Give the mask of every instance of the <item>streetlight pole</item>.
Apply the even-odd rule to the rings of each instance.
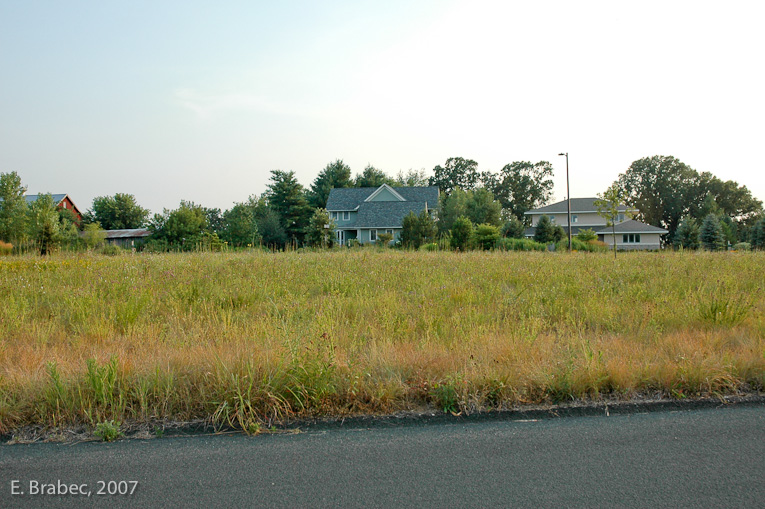
[[[557,155],[566,157],[566,169],[567,191],[567,214],[568,236],[568,247],[570,253],[572,250],[572,236],[571,213],[571,203],[569,181],[569,161],[568,152],[564,153],[560,153]]]

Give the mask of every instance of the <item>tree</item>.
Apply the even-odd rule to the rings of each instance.
[[[355,187],[378,187],[384,184],[387,184],[391,186],[396,186],[397,182],[389,177],[385,172],[376,168],[371,165],[367,165],[363,172],[355,177],[354,184]]]
[[[525,235],[525,227],[523,223],[514,215],[510,215],[510,217],[503,225],[500,230],[500,234],[504,237],[522,239]]]
[[[616,259],[617,245],[615,230],[615,226],[617,222],[620,211],[620,207],[622,204],[622,192],[618,185],[614,184],[598,197],[594,204],[597,209],[598,215],[602,217],[606,220],[606,225],[612,227],[612,237],[614,256]]]
[[[268,190],[266,194],[269,207],[276,212],[289,239],[298,242],[302,242],[312,211],[307,201],[303,187],[297,182],[294,172],[286,172],[279,170],[272,170],[271,183],[267,186]],[[333,168],[338,169],[342,162],[338,160]],[[327,206],[325,195],[323,207]],[[348,182],[350,178],[350,171],[348,167]],[[326,188],[326,194],[329,195],[329,188]],[[326,172],[335,171],[324,168]]]
[[[438,186],[441,192],[448,195],[456,188],[460,188],[464,190],[470,190],[474,188],[479,181],[479,174],[477,170],[477,162],[469,159],[464,159],[460,157],[448,158],[444,166],[437,165],[434,169],[434,176],[429,179],[430,186]]]
[[[0,240],[16,244],[20,243],[26,237],[27,207],[25,196],[27,189],[22,183],[21,179],[17,173],[15,171],[8,173],[0,173]]]
[[[549,217],[546,215],[542,215],[536,225],[533,239],[537,242],[546,244],[559,242],[563,237],[564,233],[562,228],[558,225],[553,224]]]
[[[684,217],[677,230],[672,244],[686,249],[698,249],[699,245],[699,227],[695,218],[691,216]]]
[[[495,246],[500,237],[499,231],[496,226],[488,224],[478,224],[473,233],[473,241],[475,245],[485,250],[490,250]]]
[[[246,204],[242,203],[238,203],[224,213],[222,217],[223,227],[221,233],[221,238],[233,246],[239,247],[244,246],[254,246],[260,241],[260,237],[253,209]]]
[[[85,225],[83,239],[87,248],[89,249],[93,249],[103,244],[106,238],[106,232],[101,228],[100,223],[97,222],[93,223],[89,223]]]
[[[406,187],[420,187],[429,186],[429,179],[424,168],[419,170],[410,169],[404,174],[402,170],[397,174],[396,181],[397,186]]]
[[[504,166],[497,175],[487,172],[482,175],[482,179],[486,187],[491,191],[502,207],[524,223],[527,219],[524,212],[546,204],[552,197],[553,183],[552,179],[553,169],[550,162],[542,161],[534,164],[525,161],[511,163]]]
[[[683,217],[691,216],[701,221],[710,213],[724,215],[740,223],[745,222],[762,212],[762,202],[752,197],[751,192],[744,186],[739,186],[735,181],[722,181],[709,172],[700,173],[671,156],[655,156],[634,161],[626,172],[620,176],[616,183],[622,191],[626,203],[639,210],[636,218],[649,224],[664,226],[668,231],[667,237],[671,242],[675,237],[675,233]]]
[[[194,249],[208,226],[204,208],[191,202],[181,201],[179,208],[174,210],[164,209],[163,214],[156,214],[149,225],[149,229],[152,233],[152,238],[150,242],[159,243],[165,243],[168,247],[186,250]]]
[[[765,218],[761,218],[755,223],[750,232],[750,242],[753,249],[757,249],[761,250],[765,249]]]
[[[438,228],[442,232],[449,231],[457,217],[466,216],[475,224],[487,223],[497,226],[501,225],[501,205],[495,201],[492,194],[485,187],[466,191],[456,187],[450,195],[443,194],[440,199],[441,203]]]
[[[56,208],[56,204],[53,199],[51,194],[41,194],[36,201],[32,202],[28,209],[28,221],[29,235],[38,248],[42,257],[48,254],[60,244],[61,237],[59,216]]]
[[[323,248],[332,247],[334,243],[336,227],[335,221],[329,218],[329,214],[326,209],[316,209],[313,214],[306,229],[306,241],[309,245]]]
[[[353,183],[351,179],[351,168],[338,159],[328,165],[321,171],[312,184],[308,193],[309,202],[311,207],[316,208],[326,208],[327,201],[332,188],[339,188],[352,187]],[[283,175],[288,175],[284,172],[278,172]],[[291,173],[294,179],[294,172],[290,172]],[[278,173],[272,171],[272,175]],[[306,217],[306,225],[308,219]]]
[[[147,222],[149,215],[149,211],[139,206],[136,201],[134,196],[130,194],[118,193],[112,197],[108,196],[102,197],[96,197],[93,201],[91,209],[85,213],[84,218],[85,223],[97,222],[101,224],[102,228],[106,230],[129,229],[134,229],[143,227]]]
[[[723,232],[718,218],[713,214],[708,214],[702,224],[699,237],[704,248],[713,251],[723,250],[725,246],[725,241],[723,236]]]
[[[450,243],[452,248],[461,251],[466,251],[469,245],[469,243],[473,234],[473,225],[469,218],[460,215],[454,222],[451,228],[451,232]]]
[[[224,216],[219,208],[210,208],[202,207],[207,221],[207,227],[209,231],[218,235],[223,235],[226,228],[226,224]]]
[[[409,248],[417,249],[422,245],[431,241],[435,238],[437,231],[434,221],[427,211],[424,210],[418,215],[411,211],[402,221],[402,231],[400,237],[401,242],[404,247]]]
[[[493,195],[490,191],[483,187],[479,187],[469,192],[469,199],[467,205],[467,215],[474,224],[489,224],[494,226],[498,226],[502,223],[500,217],[502,208],[500,203],[495,200]]]

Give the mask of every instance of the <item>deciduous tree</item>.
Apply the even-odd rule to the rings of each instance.
[[[27,232],[26,224],[27,222],[27,208],[25,196],[27,188],[23,185],[20,176],[14,171],[9,173],[0,173],[0,240],[16,244],[20,243],[25,237]]]
[[[429,183],[432,186],[438,186],[441,192],[448,195],[455,189],[458,188],[468,191],[476,187],[480,179],[477,168],[478,164],[476,161],[459,157],[448,158],[443,167],[438,164],[434,169],[434,176],[430,178]]]
[[[552,198],[553,183],[552,179],[553,169],[550,162],[542,161],[533,164],[526,161],[520,161],[505,165],[497,175],[486,171],[481,177],[486,186],[493,194],[502,207],[523,222],[527,221],[525,212],[546,204]]]
[[[130,194],[118,193],[113,196],[108,196],[96,197],[93,201],[91,209],[86,212],[83,219],[85,223],[96,222],[100,223],[102,228],[106,230],[127,229],[134,229],[143,227],[146,223],[149,215],[149,211],[139,206],[136,201],[134,196]]]

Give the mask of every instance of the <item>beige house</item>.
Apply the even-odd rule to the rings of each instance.
[[[574,237],[580,230],[591,229],[597,234],[599,240],[611,246],[616,243],[618,249],[627,250],[656,250],[661,249],[661,235],[668,233],[665,229],[649,225],[629,218],[639,211],[623,205],[619,206],[618,213],[614,227],[607,226],[607,221],[602,217],[598,215],[597,208],[594,203],[598,198],[571,198],[571,232]],[[525,236],[530,238],[534,236],[539,219],[544,215],[548,216],[553,223],[561,226],[568,235],[567,199],[539,208],[524,213],[531,218],[531,227],[526,229]]]

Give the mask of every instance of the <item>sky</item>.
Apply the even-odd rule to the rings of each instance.
[[[452,156],[476,160],[480,171],[497,171],[512,161],[553,162],[556,200],[566,197],[566,164],[559,152],[569,152],[571,197],[593,196],[605,190],[634,160],[655,155],[672,155],[692,167],[747,186],[758,199],[765,200],[765,70],[763,63],[765,3],[757,1],[495,1],[485,0],[224,1],[86,1],[0,0],[0,172],[17,171],[30,192],[68,193],[83,212],[95,197],[130,192],[141,205],[157,213],[187,200],[224,210],[266,190],[271,169],[290,171],[307,187],[328,163],[341,158],[357,174],[370,164],[392,175],[411,169],[431,171]]]

